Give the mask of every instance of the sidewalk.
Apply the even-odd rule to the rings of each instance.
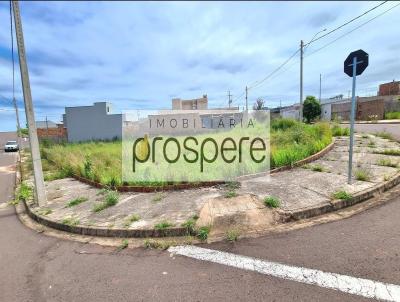
[[[74,232],[84,232],[89,235],[94,230],[100,230],[96,235],[124,237],[129,236],[141,237],[185,234],[182,224],[193,218],[198,218],[196,226],[211,225],[211,234],[221,234],[231,230],[238,230],[243,233],[266,229],[283,222],[296,213],[303,213],[309,209],[333,206],[334,194],[341,190],[353,196],[372,189],[398,177],[400,172],[400,156],[389,156],[376,153],[386,150],[400,150],[400,144],[389,140],[369,135],[357,134],[355,138],[354,161],[353,171],[366,180],[355,180],[352,185],[347,185],[348,138],[337,138],[333,149],[321,158],[305,166],[265,176],[252,178],[240,182],[240,187],[233,190],[238,196],[229,198],[224,195],[232,189],[222,186],[188,190],[151,193],[121,193],[117,204],[96,213],[92,208],[105,200],[104,192],[70,178],[46,182],[48,204],[44,207],[31,207],[32,213],[40,219],[68,226],[64,229]],[[263,201],[268,195],[278,198],[281,206],[277,209],[272,209],[265,206]],[[85,198],[79,205],[68,207],[68,203],[77,198]]]
[[[355,121],[355,124],[400,124],[400,119],[392,119],[390,120],[385,120],[367,121]],[[347,121],[342,121],[341,124],[348,124],[351,122]]]

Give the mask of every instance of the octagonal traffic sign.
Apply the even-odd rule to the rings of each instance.
[[[350,53],[344,62],[344,72],[350,77],[354,76],[353,75],[353,61],[356,56],[356,62],[356,76],[357,76],[363,73],[363,71],[367,68],[369,61],[368,62],[369,55],[364,51],[360,49],[360,50],[355,51]]]

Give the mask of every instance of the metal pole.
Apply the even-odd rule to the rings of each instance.
[[[299,117],[301,123],[303,120],[303,60],[304,44],[303,40],[301,40],[300,47],[300,102]]]
[[[39,148],[39,145],[36,128],[30,86],[28,69],[26,59],[22,26],[19,8],[19,4],[17,0],[12,1],[14,17],[16,36],[19,57],[20,69],[23,92],[26,117],[28,125],[30,144],[33,166],[35,189],[35,197],[39,205],[44,205],[46,202],[45,188],[44,184],[41,160]]]
[[[248,88],[246,85],[245,91],[246,97],[245,95],[246,105],[246,111],[248,111]]]
[[[350,120],[350,138],[349,155],[348,176],[348,184],[352,184],[352,172],[353,152],[354,129],[355,111],[355,104],[356,100],[355,99],[356,79],[357,58],[358,57],[354,57],[352,65],[353,69],[353,73],[352,92],[351,115]]]
[[[319,100],[321,103],[321,86],[322,80],[322,76],[320,73],[320,78],[319,93]]]

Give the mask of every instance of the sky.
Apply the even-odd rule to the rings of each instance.
[[[172,97],[197,98],[207,93],[210,107],[227,107],[229,90],[233,96],[233,105],[243,107],[245,85],[251,86],[264,78],[298,50],[301,40],[310,41],[316,33],[326,29],[325,33],[380,3],[378,2],[316,2],[71,2],[21,2],[20,6],[30,80],[36,120],[49,120],[60,121],[65,106],[81,106],[100,101],[110,101],[117,112],[133,109],[169,109]],[[351,51],[362,49],[369,53],[369,67],[357,80],[357,95],[371,95],[377,92],[378,84],[400,79],[400,28],[398,24],[399,6],[357,29],[361,25],[398,3],[388,2],[377,9],[337,31],[309,45],[305,51],[304,68],[304,95],[318,96],[320,74],[322,74],[322,98],[348,93],[351,88],[351,79],[343,73],[343,62]],[[0,2],[0,131],[15,131],[15,115],[12,105],[12,73],[9,2]],[[293,104],[299,101],[299,53],[280,70],[258,86],[249,90],[249,105],[253,104],[261,96],[268,107]],[[25,122],[19,65],[15,65],[15,93],[24,126]],[[343,38],[339,37],[354,30]],[[19,55],[15,52],[16,62]]]

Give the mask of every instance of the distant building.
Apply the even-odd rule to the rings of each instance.
[[[122,139],[122,126],[125,119],[125,114],[113,114],[111,104],[107,102],[97,102],[90,106],[68,107],[65,108],[65,113],[63,117],[64,124],[67,128],[68,142],[75,142],[95,140],[105,140]]]
[[[38,129],[42,129],[53,128],[57,128],[57,123],[56,123],[52,121],[48,120],[46,121],[37,121],[35,122],[37,130]]]
[[[202,98],[187,100],[183,100],[179,98],[176,98],[172,99],[172,109],[175,110],[204,110],[208,109],[208,99],[206,93]]]
[[[400,81],[398,81],[392,80],[394,81],[390,82],[379,85],[379,90],[378,95],[380,96],[399,95],[400,93]]]
[[[280,114],[282,118],[287,118],[294,119],[298,120],[300,117],[300,105],[298,104],[297,104],[290,106],[286,107],[282,107],[280,111]]]

